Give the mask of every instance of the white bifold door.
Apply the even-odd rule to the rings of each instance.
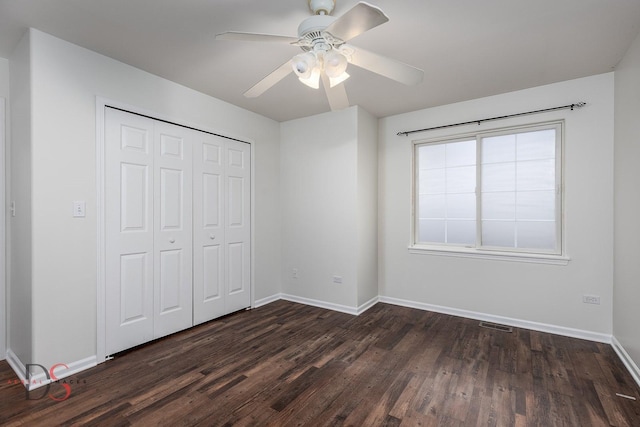
[[[193,232],[194,240],[193,271],[194,276],[193,299],[193,315],[195,325],[241,309],[250,306],[250,237],[250,148],[249,144],[219,137],[198,131],[194,145],[194,172],[193,190],[194,224]]]
[[[112,354],[246,307],[250,306],[250,146],[246,144],[106,107],[105,114],[105,269],[106,354]]]

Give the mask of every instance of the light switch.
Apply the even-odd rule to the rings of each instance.
[[[86,203],[83,201],[74,201],[73,204],[73,217],[85,217]]]

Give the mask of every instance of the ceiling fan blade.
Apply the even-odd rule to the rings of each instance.
[[[344,85],[345,84],[339,84],[331,88],[329,79],[323,71],[322,76],[322,81],[329,104],[332,111],[341,110],[350,107],[349,102]]]
[[[297,37],[284,36],[256,33],[240,32],[230,31],[215,35],[216,40],[250,41],[257,42],[268,42],[285,43],[290,44],[298,41]]]
[[[293,69],[291,65],[289,60],[283,64],[252,87],[244,93],[244,97],[252,98],[257,97],[273,86],[289,74],[293,72]]]
[[[360,2],[329,25],[324,31],[344,41],[347,41],[375,27],[388,21],[389,19],[382,10],[377,7],[364,2]]]
[[[407,85],[416,85],[422,82],[424,75],[424,71],[420,69],[384,56],[359,48],[348,46],[354,51],[351,55],[350,62],[357,66]]]

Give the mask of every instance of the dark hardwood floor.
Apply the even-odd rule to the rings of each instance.
[[[609,345],[521,329],[508,333],[479,327],[477,321],[379,303],[358,317],[283,301],[279,301],[250,311],[240,312],[118,355],[115,359],[69,378],[71,393],[66,401],[57,402],[48,397],[27,400],[24,390],[5,361],[0,363],[0,425],[106,425],[111,426],[196,425],[211,426],[242,425],[452,426],[466,425],[534,426],[640,426],[640,390]],[[55,383],[49,391],[55,397],[63,397],[66,389]],[[636,397],[634,402],[615,393]]]

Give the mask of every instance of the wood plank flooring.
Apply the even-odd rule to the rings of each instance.
[[[115,359],[70,378],[71,395],[59,403],[47,397],[27,400],[22,385],[12,383],[16,378],[6,362],[0,362],[0,426],[18,425],[207,426],[525,426],[640,426],[640,390],[609,345],[515,328],[512,333],[480,328],[477,321],[379,303],[358,317],[279,300],[258,309],[236,313],[118,355]],[[49,389],[53,397],[64,397],[65,389],[58,383]],[[636,401],[620,397],[616,393],[636,397]]]

